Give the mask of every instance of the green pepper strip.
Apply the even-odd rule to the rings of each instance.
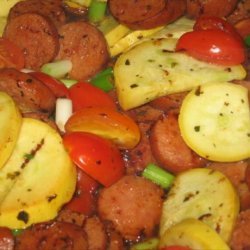
[[[103,91],[108,92],[113,89],[113,86],[114,88],[112,81],[113,83],[113,68],[111,67],[109,67],[107,68],[96,75],[90,80],[91,84],[92,84],[97,87],[98,87],[103,90]]]
[[[107,2],[102,1],[98,0],[92,0],[92,1],[89,7],[88,12],[88,20],[92,23],[96,23],[101,21],[105,16],[106,11],[107,7]]]
[[[153,164],[149,164],[144,170],[142,174],[142,176],[161,186],[162,188],[167,189],[172,185],[174,179],[174,175],[171,174],[159,167]]]

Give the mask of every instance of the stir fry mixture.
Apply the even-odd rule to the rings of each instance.
[[[250,74],[249,52],[250,44],[250,0],[107,0],[0,0],[0,250],[223,250],[250,250],[250,106],[249,102]]]

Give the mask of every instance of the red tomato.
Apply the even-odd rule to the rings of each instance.
[[[175,246],[167,246],[159,249],[162,250],[192,250],[188,247],[184,246],[173,245]]]
[[[176,51],[184,51],[191,56],[200,60],[221,65],[226,66],[230,66],[240,64],[245,61],[245,49],[243,44],[237,39],[231,35],[223,31],[219,30],[199,30],[195,31],[188,32],[182,35],[178,41],[176,47]]]
[[[105,107],[88,107],[75,112],[67,121],[65,125],[65,130],[68,132],[80,131],[92,133],[107,139],[111,140],[120,148],[126,149],[133,148],[137,145],[140,140],[140,130],[138,126],[133,119],[132,120],[129,116],[122,112],[117,111],[111,108]]]
[[[24,68],[25,61],[24,59],[24,55],[21,49],[13,43],[7,39],[5,38],[0,38],[0,68],[9,67],[20,69]]]
[[[77,182],[75,194],[72,199],[65,207],[69,209],[76,212],[82,213],[88,216],[93,214],[95,211],[95,207],[96,203],[95,199],[94,194],[97,189],[99,185],[98,184],[94,179],[87,175],[84,171],[79,168],[77,168]]]
[[[196,21],[194,26],[193,29],[196,30],[221,30],[229,34],[230,34],[241,41],[242,42],[243,42],[241,37],[236,28],[224,19],[219,17],[211,16],[200,16]]]
[[[37,79],[44,83],[54,94],[57,98],[69,98],[69,91],[67,87],[62,83],[54,78],[42,72],[32,72],[28,73],[30,74]]]
[[[106,187],[111,185],[120,179],[124,174],[124,163],[120,152],[116,146],[110,141],[90,133],[82,132],[74,132],[70,133],[66,133],[63,138],[64,145],[73,161],[79,168],[83,169],[86,173]]]
[[[72,100],[73,106],[73,110],[76,111],[86,107],[100,106],[103,107],[109,107],[113,109],[116,109],[116,104],[108,94],[99,88],[94,86],[89,83],[81,82],[78,83],[69,88],[70,93],[70,97]]]

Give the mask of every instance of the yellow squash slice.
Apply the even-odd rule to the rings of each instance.
[[[12,153],[14,149],[19,133],[21,128],[22,120],[21,114],[18,108],[13,100],[10,96],[3,92],[0,92],[0,169],[2,168]]]
[[[160,226],[160,238],[174,225],[188,218],[198,219],[206,224],[216,231],[225,242],[228,242],[235,224],[236,218],[239,212],[239,198],[234,188],[229,180],[220,172],[204,168],[198,168],[183,172],[177,176],[169,193],[167,198],[164,202]]]
[[[54,218],[62,205],[70,200],[75,190],[76,178],[76,170],[73,164],[63,146],[61,136],[47,124],[38,120],[27,118],[23,118],[23,122],[18,140],[12,155],[0,172],[0,226],[12,228],[25,228],[34,223],[46,221]]]
[[[248,90],[244,87],[230,83],[216,83],[212,84],[201,86],[190,92],[184,100],[181,109],[179,119],[179,123],[182,136],[187,145],[200,155],[210,160],[224,162],[229,162],[238,161],[250,157],[250,114],[248,96]]]
[[[230,250],[229,246],[224,242],[217,232],[216,232],[210,227],[206,224],[196,219],[190,218],[184,220],[169,228],[164,234],[161,238],[159,246],[161,247],[177,245],[180,246],[186,246],[191,249],[200,250]]]
[[[190,90],[198,86],[213,82],[221,82],[230,81],[234,79],[242,79],[246,76],[246,72],[242,65],[238,65],[230,67],[225,67],[211,64],[199,61],[191,57],[184,53],[173,53],[177,39],[160,38],[157,40],[149,40],[139,44],[121,55],[115,63],[114,70],[115,85],[117,90],[118,100],[121,106],[125,110],[132,109],[164,95],[176,93]]]

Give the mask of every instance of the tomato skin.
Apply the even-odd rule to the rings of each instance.
[[[231,66],[243,63],[245,60],[245,49],[243,43],[242,43],[231,35],[223,31],[219,30],[199,30],[195,31],[188,32],[182,35],[178,41],[176,47],[176,51],[184,51],[191,56],[199,60],[220,65],[227,66]]]
[[[82,109],[75,112],[68,120],[65,125],[65,129],[67,132],[80,131],[92,133],[107,139],[111,140],[120,148],[127,149],[135,147],[138,143],[140,139],[140,131],[138,125],[128,116],[125,113],[119,112],[111,108],[105,107],[87,107]]]
[[[192,250],[188,247],[184,246],[173,245],[175,246],[167,246],[159,249],[162,250]]]
[[[121,178],[124,174],[125,169],[123,160],[120,152],[116,146],[111,142],[107,140],[93,134],[84,132],[73,132],[71,133],[66,133],[63,137],[63,141],[64,145],[70,156],[72,160],[77,166],[83,170],[89,175],[96,180],[106,187],[110,186]]]
[[[91,215],[95,212],[96,202],[94,195],[95,192],[99,186],[98,182],[88,175],[82,170],[79,168],[77,168],[77,182],[75,194],[69,203],[67,203],[65,207],[70,210],[75,212],[82,213],[87,216]]]
[[[69,98],[69,91],[67,87],[62,83],[60,82],[56,79],[42,72],[31,72],[28,74],[30,74],[37,79],[44,83],[54,94],[57,98]]]
[[[8,67],[15,68],[20,70],[20,69],[24,68],[25,62],[24,55],[21,49],[13,43],[7,39],[5,38],[0,38],[0,68]]]
[[[109,107],[113,109],[116,109],[116,104],[108,94],[99,88],[92,85],[92,84],[85,82],[80,82],[75,84],[69,88],[70,96],[72,100],[73,106],[73,111],[76,111],[86,107],[100,106],[105,107]]]
[[[232,35],[233,36],[243,42],[241,37],[236,28],[224,19],[219,17],[213,16],[200,16],[196,21],[193,28],[195,30],[220,30]]]

